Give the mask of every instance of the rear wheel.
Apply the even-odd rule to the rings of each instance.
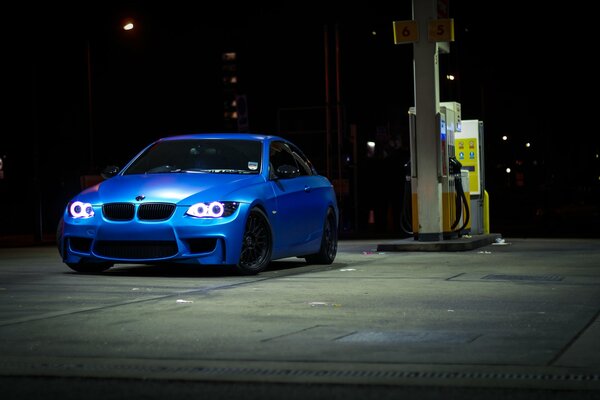
[[[338,238],[337,231],[337,227],[335,215],[332,209],[329,209],[324,224],[320,248],[318,252],[314,254],[305,257],[306,261],[311,264],[331,264],[335,259],[337,252],[337,244]]]
[[[270,262],[272,251],[272,237],[271,228],[267,218],[263,211],[258,208],[255,208],[250,211],[246,224],[242,240],[242,246],[239,263],[236,266],[239,272],[245,275],[251,275],[256,274],[265,269]]]

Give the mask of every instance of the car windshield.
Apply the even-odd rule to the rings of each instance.
[[[123,173],[124,175],[162,173],[218,173],[241,174],[256,174],[260,173],[261,157],[261,142],[254,140],[204,139],[188,139],[184,140],[170,140],[160,141],[151,146],[136,159]]]

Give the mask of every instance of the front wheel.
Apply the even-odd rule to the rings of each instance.
[[[311,264],[332,264],[337,254],[337,243],[338,239],[336,219],[333,210],[330,208],[325,219],[320,249],[317,253],[309,255],[305,257],[306,261]]]
[[[245,275],[251,275],[256,274],[265,269],[270,262],[272,251],[272,236],[270,224],[264,212],[258,208],[255,208],[250,211],[245,227],[242,240],[242,245],[239,262],[236,266],[239,272]]]

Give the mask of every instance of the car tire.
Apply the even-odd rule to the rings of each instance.
[[[324,222],[323,232],[319,252],[304,257],[308,264],[332,264],[337,254],[337,243],[338,239],[336,219],[333,210],[329,209]]]
[[[105,263],[67,263],[68,267],[77,272],[82,273],[99,273],[104,271],[110,268],[115,264],[107,262]]]
[[[242,240],[242,245],[239,262],[236,265],[239,272],[244,275],[253,275],[262,271],[267,267],[271,260],[272,248],[272,232],[270,224],[266,215],[261,209],[256,207],[251,209],[246,222]]]

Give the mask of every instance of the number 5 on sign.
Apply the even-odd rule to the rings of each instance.
[[[428,28],[428,37],[429,41],[434,42],[447,42],[454,41],[454,24],[453,19],[439,19],[429,21]]]
[[[412,20],[408,21],[393,21],[394,33],[394,44],[398,44],[416,42],[419,40],[419,36],[418,25],[416,21]]]

